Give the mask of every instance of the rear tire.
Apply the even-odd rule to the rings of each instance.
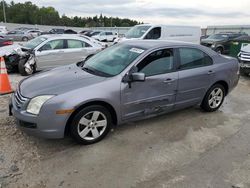
[[[86,145],[93,144],[98,142],[102,140],[109,132],[111,128],[112,124],[112,118],[110,113],[105,107],[98,105],[93,105],[84,108],[75,115],[70,126],[70,132],[72,136],[78,143]]]
[[[18,68],[19,72],[22,76],[26,76],[31,75],[36,72],[36,64],[32,65],[31,68],[32,69],[31,72],[29,72],[25,69],[25,65],[27,60],[26,59],[22,59],[19,61]]]
[[[208,90],[205,96],[201,105],[201,108],[206,111],[209,112],[213,112],[219,109],[223,103],[225,96],[225,87],[220,84],[215,84]]]

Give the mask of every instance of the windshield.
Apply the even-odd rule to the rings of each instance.
[[[106,49],[101,52],[100,52],[89,59],[84,63],[83,69],[88,72],[95,74],[109,77],[110,76],[114,76],[119,74],[141,54],[144,52],[144,49],[138,48],[125,44],[121,44],[119,45],[115,45]]]
[[[25,44],[23,46],[27,48],[33,49],[39,45],[46,40],[48,39],[45,37],[38,37],[36,38],[31,40]]]
[[[125,34],[126,38],[139,38],[143,36],[146,31],[147,33],[148,29],[152,26],[135,26],[129,30],[126,34],[126,36]]]
[[[216,35],[212,35],[207,38],[207,39],[211,39],[220,40],[227,39],[228,37],[228,35],[224,34],[214,34]]]

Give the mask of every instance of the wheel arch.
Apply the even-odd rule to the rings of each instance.
[[[215,82],[211,87],[216,84],[219,84],[223,86],[225,90],[225,95],[226,97],[229,91],[229,85],[226,81],[222,80]]]
[[[224,52],[225,48],[223,45],[220,45],[216,46],[216,49],[221,48]]]
[[[108,109],[111,114],[112,120],[112,124],[115,125],[116,125],[118,120],[117,119],[117,114],[113,106],[110,104],[106,102],[98,100],[99,101],[91,101],[83,104],[77,107],[72,114],[71,114],[66,123],[65,132],[64,130],[64,135],[68,133],[69,131],[70,125],[75,115],[84,108],[90,106],[95,105],[99,105],[104,107]]]

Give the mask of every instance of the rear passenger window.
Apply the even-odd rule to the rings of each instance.
[[[213,63],[212,59],[206,54],[200,50],[199,49],[191,48],[179,48],[180,60],[180,65],[179,69],[184,70],[182,69],[187,69],[199,67],[206,66],[214,64]]]
[[[91,46],[87,43],[79,40],[67,40],[68,44],[68,48],[80,48],[89,47]]]
[[[162,74],[170,72],[173,70],[173,49],[162,49],[164,50],[159,50],[152,53],[142,60],[137,66],[139,72],[145,73],[146,76],[150,76]]]

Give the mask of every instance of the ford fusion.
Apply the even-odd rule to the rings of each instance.
[[[139,41],[135,40],[121,43],[106,49],[85,61],[40,73],[23,80],[19,85],[16,91],[11,97],[10,112],[17,119],[18,127],[29,134],[47,138],[63,138],[66,133],[70,133],[75,140],[83,144],[90,144],[98,142],[106,136],[113,125],[117,125],[128,122],[151,117],[192,106],[199,105],[204,111],[211,112],[219,109],[228,93],[238,84],[239,76],[239,64],[236,59],[220,55],[208,48],[200,45],[176,42],[156,41]]]

